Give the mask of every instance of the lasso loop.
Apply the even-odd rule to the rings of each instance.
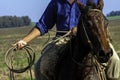
[[[7,51],[5,55],[5,62],[7,66],[10,71],[10,77],[12,74],[12,77],[14,77],[13,73],[22,73],[28,70],[30,70],[30,75],[32,80],[31,69],[31,68],[35,61],[35,53],[33,49],[29,46],[27,46],[23,47],[24,48],[20,51],[22,52],[24,49],[25,53],[26,56],[24,57],[26,57],[28,62],[27,61],[27,65],[19,69],[15,69],[14,66],[16,66],[12,63],[15,61],[14,58],[17,54],[16,51],[16,47],[12,47],[9,49]],[[15,79],[11,79],[9,80],[13,80]],[[22,53],[18,53],[21,54],[22,54]],[[21,63],[21,65],[22,65],[22,64]]]

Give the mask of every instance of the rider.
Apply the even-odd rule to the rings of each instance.
[[[20,49],[23,48],[25,45],[33,39],[37,37],[38,36],[42,36],[46,33],[47,33],[49,29],[53,28],[53,27],[56,23],[56,27],[57,31],[68,31],[72,29],[74,27],[76,27],[78,24],[78,20],[80,17],[80,13],[77,5],[75,0],[51,0],[49,4],[44,13],[38,22],[37,22],[35,27],[31,30],[29,34],[25,36],[25,37],[14,44],[14,46],[17,46],[19,50]],[[110,59],[108,63],[107,74],[108,79],[111,80],[117,80],[119,77],[119,70],[120,72],[119,68],[120,68],[119,62],[119,58],[112,45],[111,43],[110,45],[113,51],[113,55]],[[35,74],[36,80],[40,80],[40,78],[39,73],[43,73],[44,75],[44,70],[47,70],[48,67],[52,67],[48,65],[46,68],[44,65],[44,63],[41,65],[40,60],[43,60],[43,63],[45,57],[43,56],[41,57],[40,58],[35,65]],[[56,33],[56,37],[58,37],[64,35],[64,33],[58,32]],[[79,0],[82,4],[86,5],[87,1],[88,0]],[[98,4],[98,0],[89,0],[92,1],[96,4]],[[73,32],[76,31],[76,28],[74,28],[73,31]],[[60,48],[55,51],[56,53],[57,51],[58,50],[62,49]],[[45,55],[49,54],[49,50],[48,53],[46,53],[43,55],[47,54]],[[61,43],[61,44],[65,44],[67,42],[63,43],[65,42]],[[45,64],[46,66],[47,64],[47,63]],[[65,39],[64,41],[66,41]],[[49,44],[48,46],[50,46]],[[55,52],[54,54],[56,54]]]

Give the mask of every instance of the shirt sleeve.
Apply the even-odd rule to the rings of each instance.
[[[55,2],[54,1],[56,0],[51,0],[51,1],[47,7],[41,18],[40,18],[39,22],[36,23],[36,27],[40,30],[41,34],[42,35],[48,32],[48,29],[51,29],[54,25],[56,21],[56,10],[54,9],[58,6],[55,6]]]

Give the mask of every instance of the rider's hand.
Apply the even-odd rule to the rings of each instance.
[[[75,25],[75,27],[71,29],[72,35],[75,36],[77,35],[77,27]]]
[[[21,49],[28,44],[26,43],[28,42],[26,42],[22,40],[19,41],[12,45],[15,47],[17,48],[15,49]]]

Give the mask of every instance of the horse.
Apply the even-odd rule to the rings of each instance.
[[[103,63],[104,63],[108,61],[112,54],[112,51],[109,44],[109,39],[107,27],[108,23],[107,18],[106,20],[102,12],[103,6],[103,0],[99,0],[98,5],[93,4],[92,2],[88,2],[87,5],[87,6],[82,5],[78,0],[77,3],[80,10],[81,14],[77,28],[77,32],[75,36],[72,36],[70,41],[67,43],[66,47],[62,48],[65,49],[61,52],[63,56],[58,60],[57,64],[55,64],[54,74],[53,75],[51,71],[51,75],[50,74],[49,76],[50,71],[49,69],[49,73],[42,71],[45,73],[43,76],[41,72],[41,77],[43,77],[39,80],[106,80],[105,69],[104,65],[100,64]],[[54,77],[55,78],[51,78],[51,76]],[[51,66],[48,67],[52,67],[52,65]],[[54,58],[53,55],[52,57]],[[50,63],[52,64],[52,62]],[[59,55],[58,56],[59,58]]]
[[[65,52],[63,53],[68,53],[68,55],[61,60],[61,62],[59,69],[58,75],[56,80],[106,80],[107,78],[105,74],[105,66],[101,64],[104,63],[106,63],[112,55],[112,51],[109,44],[109,37],[107,28],[108,22],[104,15],[103,16],[102,9],[103,7],[102,0],[99,0],[99,4],[97,5],[94,4],[89,2],[87,5],[87,7],[83,5],[78,1],[77,3],[79,7],[81,14],[77,29],[77,33],[75,37],[72,39],[71,40],[69,44],[70,48]],[[70,52],[70,56],[69,54]],[[60,66],[61,64],[62,66]]]

